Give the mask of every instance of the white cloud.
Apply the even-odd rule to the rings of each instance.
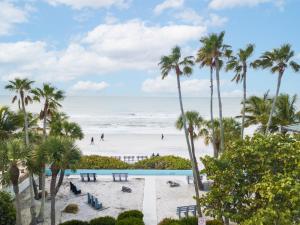
[[[275,4],[275,6],[282,9],[283,5],[284,7],[285,0],[211,0],[209,4],[209,7],[213,9],[221,9],[239,7],[253,7],[260,4],[265,3],[271,3]]]
[[[79,91],[100,91],[109,87],[109,84],[103,81],[98,83],[89,81],[78,81],[77,83],[72,86],[72,90]]]
[[[129,5],[131,1],[132,0],[46,0],[48,3],[54,6],[60,5],[62,5],[60,4],[69,6],[74,9],[79,10],[86,8],[98,9],[101,8],[107,8],[113,6],[119,7],[122,8],[127,8]]]
[[[161,94],[176,95],[178,91],[176,77],[171,75],[166,78],[162,80],[161,76],[156,77],[147,79],[143,82],[141,87],[142,91],[151,94]],[[200,79],[191,78],[187,79],[181,79],[181,88],[183,95],[192,96],[197,96],[206,97],[210,96],[210,79]],[[226,91],[228,90],[232,90],[234,87],[231,81],[225,80],[221,80],[220,83],[222,88],[221,89],[222,93],[221,93],[223,97],[238,97],[242,96],[242,91],[240,90]],[[223,87],[225,91],[222,91]]]
[[[206,19],[206,24],[207,26],[222,27],[226,22],[227,24],[228,18],[219,16],[220,15],[214,14],[213,13],[209,15],[209,19],[207,21]]]
[[[182,46],[183,50],[188,47],[189,41],[197,41],[206,31],[206,27],[198,25],[170,25],[162,26],[150,25],[138,20],[133,20],[122,23],[108,24],[102,24],[86,34],[70,43],[65,49],[57,50],[50,49],[48,45],[44,42],[34,42],[26,41],[6,43],[0,43],[0,78],[5,79],[12,77],[16,74],[24,74],[29,75],[34,79],[38,81],[58,81],[71,80],[90,75],[101,75],[124,70],[139,70],[146,71],[156,69],[161,55],[168,54],[171,48],[178,44]]]
[[[26,9],[22,9],[15,6],[12,3],[4,1],[1,1],[0,4],[0,36],[3,35],[7,35],[11,33],[13,29],[16,24],[20,24],[26,22],[28,18],[28,12]]]
[[[173,8],[179,8],[184,5],[184,0],[166,0],[160,4],[156,5],[156,7],[154,9],[155,14],[160,14],[165,10]]]

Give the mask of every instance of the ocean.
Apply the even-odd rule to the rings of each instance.
[[[84,133],[85,138],[77,143],[84,154],[93,154],[122,156],[125,155],[143,155],[148,156],[154,153],[163,155],[172,154],[188,157],[183,131],[176,130],[175,125],[176,120],[180,114],[178,98],[174,97],[136,97],[76,96],[68,96],[63,102],[61,111],[65,112],[69,116],[71,121],[77,122],[81,127]],[[184,98],[183,102],[185,110],[194,110],[199,112],[202,117],[209,120],[209,98]],[[233,117],[239,115],[241,107],[241,98],[223,98],[223,117]],[[206,146],[200,138],[196,143],[196,150],[199,155],[212,154],[211,146]],[[11,104],[11,97],[7,96],[0,96],[0,105],[7,105],[16,110],[18,106]],[[42,109],[40,104],[34,103],[28,107],[29,111],[37,113]],[[214,115],[218,117],[217,99],[214,99]],[[96,140],[94,145],[90,144],[91,136]],[[104,141],[99,140],[102,133],[104,134]],[[164,140],[161,140],[161,134],[164,134]]]

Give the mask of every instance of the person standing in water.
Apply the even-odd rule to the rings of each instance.
[[[104,141],[104,133],[102,133],[101,136],[101,141]]]
[[[92,136],[91,141],[91,145],[94,145],[94,138]]]

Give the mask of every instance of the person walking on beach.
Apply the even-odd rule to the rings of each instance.
[[[101,136],[101,141],[104,141],[104,133],[102,133]]]
[[[94,138],[92,136],[91,141],[91,145],[94,145]]]
[[[161,138],[162,141],[164,139],[164,135],[162,133]]]

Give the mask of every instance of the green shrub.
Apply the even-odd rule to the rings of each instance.
[[[169,218],[166,218],[162,220],[158,225],[180,225],[182,224],[178,221],[180,220],[177,220]]]
[[[191,169],[191,166],[190,161],[181,157],[173,156],[156,156],[143,160],[142,160],[134,164],[134,168],[139,169],[171,169],[169,170],[176,169]]]
[[[79,210],[79,208],[77,204],[71,204],[67,205],[63,211],[63,212],[67,213],[71,213],[76,214]]]
[[[143,220],[143,213],[141,211],[137,210],[127,210],[129,211],[125,211],[119,214],[118,219],[119,220],[121,220],[127,218],[137,218]]]
[[[182,218],[180,221],[180,225],[198,225],[198,218],[196,217],[188,217],[186,218]]]
[[[207,222],[206,220],[206,225],[223,225],[223,222],[222,222],[218,220],[208,220]]]
[[[16,224],[16,213],[12,198],[11,197],[8,193],[0,191],[0,225]]]
[[[101,156],[95,155],[92,155],[88,156],[82,156],[78,165],[77,168],[84,169],[126,169],[130,168],[130,165],[118,159],[111,157]]]
[[[116,223],[116,222],[115,218],[108,216],[104,216],[106,217],[102,217],[96,218],[91,220],[89,224],[92,225],[115,225]]]
[[[89,223],[84,221],[74,220],[69,220],[71,221],[67,221],[59,224],[60,225],[89,225]]]
[[[125,218],[117,221],[116,224],[117,225],[145,225],[142,219],[133,217],[128,217],[130,218]]]

